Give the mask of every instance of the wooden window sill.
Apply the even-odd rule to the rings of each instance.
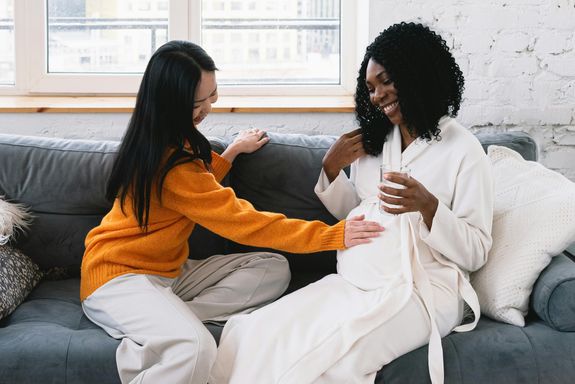
[[[331,97],[317,96],[221,96],[213,108],[213,112],[220,113],[325,113],[348,113],[354,111],[354,101],[352,96],[335,96]],[[130,96],[123,97],[117,96],[104,97],[99,96],[0,96],[0,113],[132,113],[136,97]]]

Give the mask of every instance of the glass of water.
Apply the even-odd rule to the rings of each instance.
[[[403,167],[399,170],[395,169],[392,169],[391,165],[387,164],[382,164],[380,167],[380,173],[379,171],[380,179],[380,184],[397,189],[404,189],[405,186],[390,181],[384,178],[384,175],[390,172],[397,172],[406,177],[410,177],[410,169],[407,167]],[[386,213],[383,207],[385,206],[391,208],[398,208],[402,206],[387,203],[379,199],[379,211],[382,213]],[[392,197],[398,197],[393,195],[389,195],[382,192],[384,195]]]

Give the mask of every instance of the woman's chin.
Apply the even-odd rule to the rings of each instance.
[[[389,115],[386,115],[390,121],[393,125],[401,125],[403,121],[401,115],[397,113],[393,113]]]

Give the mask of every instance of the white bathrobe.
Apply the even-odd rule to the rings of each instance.
[[[339,219],[364,214],[366,219],[380,222],[387,229],[371,242],[338,252],[337,274],[330,275],[250,314],[231,317],[224,329],[209,384],[237,383],[289,384],[323,383],[373,383],[377,370],[401,355],[428,343],[430,376],[433,383],[443,383],[443,359],[441,338],[453,330],[466,331],[474,328],[479,318],[479,306],[477,297],[468,280],[468,272],[476,270],[484,264],[491,245],[491,232],[493,197],[491,166],[478,140],[452,118],[444,117],[439,122],[441,140],[417,139],[401,152],[401,133],[397,127],[390,133],[379,157],[365,156],[352,163],[350,178],[342,171],[331,184],[322,172],[315,188],[317,195],[331,213]],[[430,232],[418,212],[395,215],[380,212],[378,206],[379,165],[383,162],[398,170],[403,167],[409,167],[411,176],[424,185],[439,201]],[[472,323],[456,327],[462,319],[462,300],[466,301],[476,316]]]

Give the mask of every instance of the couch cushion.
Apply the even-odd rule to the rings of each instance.
[[[25,302],[9,317],[0,323],[0,375],[2,382],[13,383],[44,383],[48,382],[59,383],[119,383],[119,378],[116,370],[115,353],[118,343],[84,316],[79,303],[79,279],[70,279],[61,281],[43,282],[33,291]]]
[[[554,331],[540,320],[529,321],[524,328],[509,325],[482,318],[474,331],[463,333],[453,333],[442,339],[445,369],[445,384],[474,384],[479,383],[502,384],[516,383],[529,384],[560,384],[571,383],[575,374],[575,362],[572,358],[575,341],[575,333]],[[378,373],[376,384],[430,383],[427,362],[428,347],[424,346],[397,359],[385,367]]]
[[[0,135],[0,193],[29,207],[35,217],[27,236],[21,237],[18,246],[44,269],[55,266],[80,265],[84,247],[84,238],[88,230],[98,224],[111,205],[104,197],[107,178],[118,146],[118,142],[104,141],[71,140],[10,135]]]
[[[10,135],[0,135],[0,151],[1,155],[0,184],[3,194],[12,199],[17,199],[36,212],[63,214],[88,214],[105,213],[111,205],[104,197],[107,178],[118,146],[118,142],[104,141],[71,140]]]
[[[531,300],[531,306],[540,318],[544,320],[547,324],[555,329],[562,331],[575,331],[575,262],[563,255],[554,258],[549,265],[540,275],[533,289]]]
[[[522,157],[526,160],[533,161],[537,161],[538,157],[538,152],[536,143],[527,133],[515,131],[516,132],[496,133],[477,133],[476,136],[478,138],[486,152],[489,146],[494,145],[504,146],[513,150],[521,154]]]

